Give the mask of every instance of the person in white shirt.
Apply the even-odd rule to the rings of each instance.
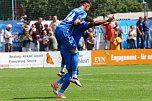
[[[6,29],[5,29],[3,33],[5,42],[5,52],[12,52],[13,51],[12,48],[13,41],[14,37],[19,33],[16,33],[16,35],[12,35],[11,31],[12,29],[12,25],[10,24],[8,24]]]
[[[60,22],[57,17],[58,16],[53,16],[53,19],[50,25],[50,26],[52,29],[55,34],[55,32],[56,27],[60,24]]]
[[[136,44],[135,43],[137,35],[135,28],[132,24],[130,27],[130,28],[128,40],[130,50],[131,49],[136,49]]]

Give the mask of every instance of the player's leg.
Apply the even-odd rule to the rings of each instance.
[[[62,41],[64,40],[61,40],[65,38],[62,38],[60,34],[63,34],[63,31],[61,29],[57,28],[55,31],[55,36],[57,40],[58,44],[58,50],[61,50]],[[60,51],[61,57],[62,57],[60,71],[56,74],[61,77],[65,74],[64,69],[65,69],[64,66],[65,68],[65,63],[62,53]]]
[[[78,78],[78,71],[77,73],[78,67],[78,54],[79,56],[76,42],[73,37],[74,36],[69,36],[67,40],[68,40],[65,46],[65,49],[69,50],[69,51],[71,54],[71,60],[69,61],[70,65],[71,67],[72,65],[72,77],[71,82],[74,83],[79,86],[82,86]]]
[[[72,78],[78,78],[77,74],[78,64],[78,55],[79,55],[78,51],[74,51],[76,52],[71,52],[71,56],[72,62],[71,60],[72,68]]]
[[[71,60],[68,60],[71,62],[66,63],[66,65],[70,65],[73,66],[71,64],[76,62],[77,64],[78,62],[78,55],[77,51],[78,53],[77,45],[73,37],[72,35],[71,37],[71,35],[68,31],[64,30],[58,32],[58,38],[59,36],[61,43],[62,41],[62,47],[60,48],[64,47],[64,49],[62,49],[66,52],[64,53],[70,53],[68,52],[72,53],[71,57],[72,56]],[[73,81],[76,81],[73,83],[77,83],[78,82],[77,86],[78,85],[80,84],[80,83],[77,77],[77,68],[78,66],[74,67],[72,67],[72,74],[73,72],[72,77]],[[64,59],[65,60],[70,59],[70,58],[65,56]],[[75,62],[70,61],[72,60]]]
[[[61,52],[63,59],[64,63],[66,65],[66,69],[69,70],[71,69],[72,72],[71,66],[70,62],[71,64],[71,53],[67,51],[69,50],[65,50],[67,49],[62,46],[61,48]],[[57,82],[58,84],[62,84],[63,82],[64,77],[65,78],[67,74],[65,75],[58,81]],[[66,57],[66,60],[64,60],[65,59]]]
[[[65,61],[62,53],[60,51],[61,57],[62,57],[60,70],[57,75],[61,77],[65,74]]]
[[[71,64],[71,53],[63,46],[61,46],[61,48],[60,52],[62,55],[63,61],[65,62],[66,68],[67,70],[71,69],[72,72],[71,66],[70,62]],[[58,94],[58,89],[61,84],[62,84],[64,79],[67,75],[68,74],[64,75],[65,76],[61,77],[61,79],[56,82],[52,83],[53,92],[56,94]],[[67,58],[66,59],[66,60],[63,59]]]
[[[71,60],[72,72],[72,77],[71,82],[76,84],[76,85],[81,87],[82,85],[79,80],[78,77],[78,59],[79,53],[76,49],[75,52],[73,49],[71,52],[71,58],[72,62]]]
[[[58,91],[60,86],[63,82],[64,78],[66,78],[67,74],[66,74],[60,78],[57,82],[53,82],[51,85],[54,93],[56,96],[58,93]]]
[[[73,73],[67,73],[65,79],[64,77],[63,83],[60,90],[59,89],[59,93],[55,96],[58,98],[66,98],[64,95],[64,93],[68,86],[69,86],[72,74]]]

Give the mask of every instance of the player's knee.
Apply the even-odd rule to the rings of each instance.
[[[64,82],[70,82],[72,75],[72,73],[68,73],[66,77],[65,79],[64,77]]]
[[[71,54],[71,55],[76,56],[78,57],[79,53],[80,52],[76,51],[72,53]]]

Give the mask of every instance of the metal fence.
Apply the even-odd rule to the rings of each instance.
[[[27,14],[28,16],[32,17],[33,20],[36,20],[35,14],[36,16],[36,14],[40,16],[38,17],[42,17],[46,20],[50,20],[49,19],[56,14],[58,14],[61,18],[62,16],[62,18],[66,16],[69,12],[68,7],[70,6],[64,6],[64,8],[67,8],[67,10],[64,10],[61,14],[61,11],[63,7],[59,7],[58,8],[58,3],[66,3],[65,1],[67,0],[60,0],[62,1],[58,0],[0,0],[0,20],[20,20],[23,16]],[[76,0],[74,1],[68,1],[68,5],[74,5],[76,6],[80,4],[75,2],[75,1],[79,1],[81,0]],[[45,4],[39,5],[36,4],[41,2]],[[52,5],[49,5],[49,6],[44,3],[48,2]],[[48,11],[47,13],[42,12],[45,10],[49,10]],[[51,3],[53,1],[56,3]],[[70,9],[72,9],[71,7]]]
[[[18,19],[22,16],[24,15],[24,9],[23,5],[25,2],[25,0],[0,0],[0,20],[9,20]]]

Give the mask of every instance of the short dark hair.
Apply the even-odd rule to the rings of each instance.
[[[84,21],[89,22],[93,22],[93,18],[89,16],[87,16],[84,20]]]
[[[86,3],[90,4],[92,3],[88,0],[83,0],[79,3],[82,5]]]

